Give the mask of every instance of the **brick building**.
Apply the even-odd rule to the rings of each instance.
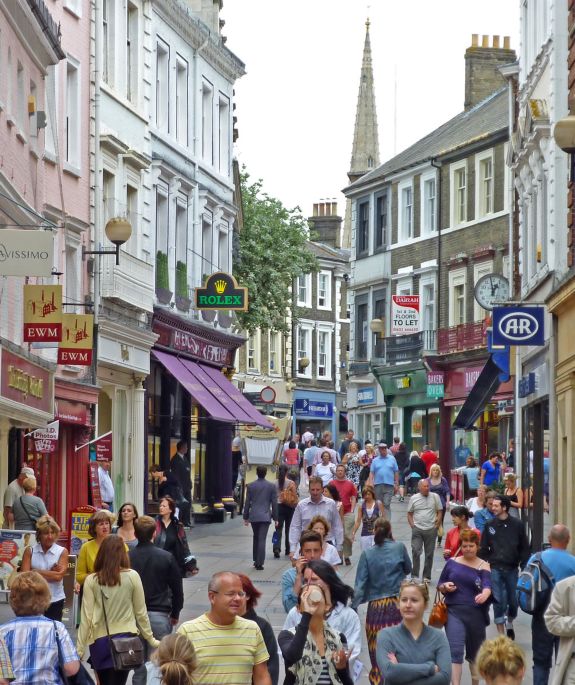
[[[344,192],[352,203],[352,230],[350,384],[348,399],[353,429],[364,438],[375,434],[373,416],[366,422],[361,409],[362,390],[372,372],[385,396],[385,419],[377,425],[388,442],[396,434],[408,443],[408,449],[421,449],[425,442],[440,450],[443,469],[453,466],[453,448],[462,437],[473,453],[482,458],[489,449],[503,446],[511,428],[503,409],[512,397],[512,384],[502,385],[493,396],[489,412],[480,412],[478,431],[455,433],[450,428],[489,356],[486,344],[486,313],[474,300],[474,285],[483,275],[508,273],[509,213],[509,175],[505,165],[508,136],[508,95],[504,79],[497,68],[516,60],[507,40],[484,37],[481,46],[476,35],[466,53],[465,110],[387,162],[353,182]],[[397,336],[393,317],[392,296],[419,296],[419,325],[415,332]],[[428,391],[427,375],[430,370],[444,375],[444,400]]]

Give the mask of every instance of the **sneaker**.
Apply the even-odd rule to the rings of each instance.
[[[513,628],[511,627],[512,628],[507,628],[506,633],[507,637],[514,641],[515,639],[515,632]]]
[[[350,566],[351,565],[351,561],[349,557],[345,557],[344,562],[346,566]]]
[[[280,552],[278,550],[274,550],[274,557],[277,558],[275,559],[280,558]]]

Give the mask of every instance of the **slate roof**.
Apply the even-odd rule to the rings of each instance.
[[[357,189],[370,182],[382,178],[431,159],[436,158],[486,138],[508,127],[508,91],[506,85],[499,90],[473,107],[459,114],[397,155],[345,188],[343,192]]]
[[[341,261],[346,263],[350,261],[351,252],[350,250],[332,247],[324,243],[313,241],[308,241],[308,245],[311,251],[317,258],[321,259]]]

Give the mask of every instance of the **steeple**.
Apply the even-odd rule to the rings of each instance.
[[[353,182],[379,165],[379,149],[377,115],[375,99],[370,36],[370,21],[368,17],[365,24],[366,29],[356,113],[353,143],[350,168],[348,175],[349,181]],[[348,200],[344,225],[343,241],[343,247],[349,247],[351,238],[351,208]]]

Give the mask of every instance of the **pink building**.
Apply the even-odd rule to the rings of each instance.
[[[47,278],[0,276],[0,453],[8,456],[0,465],[0,489],[15,477],[23,461],[35,466],[40,492],[50,511],[66,529],[68,507],[87,503],[88,482],[87,454],[74,454],[74,446],[81,443],[90,429],[92,407],[98,396],[89,386],[90,368],[56,366],[56,349],[33,349],[22,341],[22,287],[25,281],[64,285],[64,302],[83,303],[88,289],[88,277],[82,257],[82,246],[87,243],[90,224],[90,6],[83,0],[12,0],[0,7],[0,244],[4,227],[52,231],[54,238],[54,276]],[[42,426],[55,418],[61,419],[59,451],[44,457],[33,452],[33,441],[23,438],[26,432]],[[13,371],[16,367],[22,378],[42,378],[42,396],[31,402],[29,396],[7,382],[9,368]],[[67,306],[64,311],[84,313],[84,306]]]

